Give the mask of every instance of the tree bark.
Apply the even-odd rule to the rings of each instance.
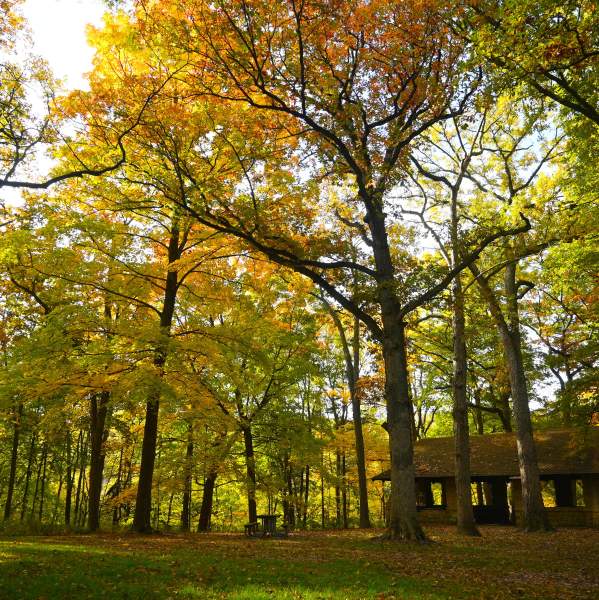
[[[75,509],[74,513],[76,527],[80,524],[82,511],[81,508],[84,491],[84,478],[86,465],[87,449],[87,436],[81,431],[80,438],[79,464],[78,466],[79,470],[75,501]]]
[[[518,304],[518,293],[516,281],[516,262],[511,262],[506,268],[504,280],[508,312],[507,328],[501,329],[512,393],[512,400],[516,429],[518,456],[522,489],[524,524],[525,531],[544,531],[551,530],[543,503],[538,465],[534,440],[527,385],[523,359]]]
[[[8,520],[10,518],[12,510],[12,504],[16,475],[19,441],[23,411],[23,405],[20,401],[14,412],[13,435],[11,454],[9,478],[4,514],[4,521]]]
[[[249,522],[253,523],[257,521],[256,488],[256,480],[255,459],[251,426],[248,422],[243,428],[244,448],[244,452],[246,464],[246,482],[247,492],[248,518]]]
[[[337,328],[341,342],[345,360],[346,373],[352,408],[358,477],[359,497],[359,518],[360,528],[370,528],[367,479],[365,461],[365,451],[361,412],[361,404],[357,387],[360,370],[360,320],[354,316],[352,343],[353,353],[351,353],[343,325],[339,317],[329,304],[324,302]]]
[[[475,522],[472,502],[470,464],[470,455],[468,409],[466,384],[467,372],[467,362],[465,333],[464,297],[459,274],[453,281],[453,330],[454,338],[453,347],[454,355],[453,378],[453,413],[455,444],[455,473],[457,512],[457,526],[458,532],[465,535],[476,536],[480,534]]]
[[[409,385],[405,342],[404,323],[386,313],[388,323],[386,328],[383,349],[385,365],[385,384],[387,404],[387,426],[388,430],[391,462],[391,487],[388,531],[386,535],[389,539],[401,539],[424,540],[425,536],[417,518],[416,509],[415,476],[413,460],[413,451],[412,428],[413,412],[409,394]]]
[[[158,387],[150,392],[146,407],[146,412],[142,444],[141,459],[134,517],[133,522],[133,530],[142,533],[151,532],[152,485],[158,434],[158,424],[159,406],[161,391]],[[161,378],[167,357],[168,347],[168,341],[173,319],[178,289],[178,271],[168,271],[166,277],[162,309],[160,313],[160,330],[162,338],[157,345],[154,360],[154,364]],[[174,219],[171,229],[168,250],[169,265],[180,259],[183,251],[179,244],[179,233],[178,222]]]
[[[92,532],[99,530],[100,520],[100,506],[105,456],[105,444],[107,437],[106,420],[111,392],[103,391],[98,394],[93,394],[90,400],[90,446],[91,452],[90,457],[88,511],[88,529]]]
[[[68,528],[70,525],[70,520],[72,496],[72,492],[74,480],[74,474],[73,463],[71,458],[72,448],[71,449],[72,441],[71,432],[67,428],[66,437],[66,460],[67,464],[66,481],[65,504],[65,509],[64,516],[65,524]]]
[[[390,539],[402,539],[425,540],[425,535],[418,521],[416,509],[415,475],[413,459],[413,409],[409,391],[409,379],[406,350],[405,325],[400,314],[400,306],[395,290],[394,272],[385,224],[385,216],[382,210],[382,200],[373,197],[364,199],[365,206],[370,207],[368,218],[377,273],[377,299],[380,306],[383,335],[382,349],[385,368],[385,392],[391,465],[390,519],[386,537]]]
[[[309,500],[310,476],[310,465],[306,465],[305,470],[305,483],[303,503],[303,514],[302,518],[303,528],[305,529],[307,526],[308,504]]]
[[[548,531],[552,529],[549,524],[542,500],[540,480],[531,419],[526,378],[522,354],[516,276],[517,261],[511,261],[507,266],[504,275],[504,287],[506,295],[507,314],[506,318],[496,297],[488,282],[474,264],[469,268],[477,279],[482,294],[487,302],[491,314],[495,322],[501,339],[509,377],[515,423],[519,466],[522,487],[524,531]]]
[[[206,532],[210,530],[215,484],[217,477],[217,471],[211,471],[205,478],[202,501],[200,512],[198,527],[198,532]]]
[[[34,456],[36,443],[37,435],[34,430],[31,435],[31,440],[29,452],[28,459],[25,482],[22,502],[21,505],[21,509],[20,520],[23,521],[27,510],[27,506],[29,487],[32,473]]]
[[[452,283],[452,305],[453,313],[452,317],[453,337],[453,375],[452,380],[453,402],[453,416],[455,451],[455,474],[458,532],[465,535],[476,536],[481,535],[475,522],[472,504],[468,410],[467,389],[467,358],[465,334],[465,302],[461,276],[457,274]],[[452,267],[456,266],[461,260],[458,226],[459,222],[458,207],[458,187],[453,187],[451,197],[451,216],[450,231]]]
[[[40,496],[40,503],[39,507],[38,518],[39,522],[42,522],[43,514],[43,510],[45,497],[46,481],[47,467],[47,463],[48,447],[46,441],[43,448],[42,467],[41,485]]]
[[[188,532],[190,531],[191,523],[191,514],[192,482],[193,451],[194,451],[192,423],[188,423],[188,436],[186,448],[185,467],[184,492],[183,494],[181,520],[181,530]]]

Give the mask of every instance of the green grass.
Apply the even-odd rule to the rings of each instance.
[[[223,534],[142,536],[111,534],[0,538],[0,599],[20,600],[91,599],[206,599],[227,598],[241,600],[280,599],[424,599],[437,600],[455,598],[599,598],[599,585],[595,565],[599,541],[599,531],[570,530],[544,536],[527,536],[508,528],[486,528],[482,539],[471,540],[460,538],[447,528],[435,528],[430,531],[435,543],[424,545],[370,541],[372,534],[359,531],[297,534],[286,540],[249,540],[240,535]]]

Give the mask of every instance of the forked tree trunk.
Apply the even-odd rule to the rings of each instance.
[[[88,507],[88,529],[92,532],[99,530],[100,518],[100,506],[105,456],[105,445],[107,436],[106,421],[110,396],[110,392],[105,391],[92,395],[90,402],[90,461]]]

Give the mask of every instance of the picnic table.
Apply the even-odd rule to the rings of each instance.
[[[247,523],[245,526],[245,534],[249,537],[254,537],[260,535],[263,537],[287,537],[288,533],[288,528],[286,524],[283,525],[283,531],[277,534],[277,518],[281,515],[275,514],[261,514],[256,517],[262,522]]]
[[[262,537],[272,536],[276,535],[276,522],[279,515],[275,514],[261,514],[256,517],[261,520],[262,524]]]

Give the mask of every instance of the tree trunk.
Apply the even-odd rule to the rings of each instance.
[[[32,473],[36,442],[37,435],[34,430],[31,435],[31,441],[30,445],[24,490],[23,497],[21,505],[21,511],[20,520],[23,521],[27,510],[27,506],[29,487]]]
[[[324,469],[324,453],[321,452],[321,473],[320,471],[321,484],[320,489],[321,487],[321,526],[324,531],[326,525],[325,502]]]
[[[68,528],[70,525],[70,520],[72,496],[72,492],[74,481],[74,474],[73,463],[71,458],[72,448],[71,449],[72,441],[70,429],[67,429],[66,436],[66,458],[67,466],[66,481],[65,504],[65,509],[64,516],[65,524]]]
[[[121,447],[119,455],[119,461],[117,474],[116,481],[113,487],[111,497],[115,500],[120,495],[123,470],[123,447]],[[112,523],[114,527],[119,522],[120,518],[120,502],[115,501],[113,504]]]
[[[345,360],[346,374],[351,400],[355,440],[359,490],[359,510],[360,528],[370,528],[367,479],[365,463],[365,451],[361,413],[361,405],[357,388],[360,370],[360,320],[354,316],[352,347],[353,351],[352,357],[343,325],[337,313],[325,302],[326,307],[334,321],[338,331],[342,346]]]
[[[346,456],[344,451],[342,454],[342,504],[343,526],[344,530],[349,528],[348,510],[347,483]]]
[[[306,479],[305,480],[304,499],[303,506],[303,515],[302,520],[304,530],[307,526],[308,505],[309,499],[310,477],[310,466],[306,465],[305,471],[305,475]]]
[[[253,444],[253,439],[251,430],[251,426],[248,422],[243,428],[244,446],[244,452],[246,464],[246,473],[247,477],[246,481],[247,491],[248,515],[248,520],[251,524],[257,521],[256,488],[256,482],[255,459]]]
[[[475,265],[470,265],[470,270],[477,279],[481,292],[487,303],[498,330],[501,339],[509,377],[515,421],[519,467],[522,487],[524,528],[527,531],[547,531],[551,530],[542,501],[540,479],[533,436],[526,378],[522,354],[518,306],[518,287],[516,281],[516,270],[517,264],[514,260],[507,265],[504,276],[504,285],[507,303],[507,320],[493,290]]]
[[[87,447],[87,436],[81,431],[80,436],[79,464],[78,466],[79,470],[75,501],[75,509],[74,513],[75,521],[75,525],[78,526],[81,521],[82,507],[84,491],[83,489],[85,484],[84,477],[86,467]]]
[[[341,478],[342,474],[341,467],[341,454],[338,449],[336,452],[336,471],[335,494],[336,520],[336,526],[339,530],[342,526],[342,518],[341,495]]]
[[[45,497],[46,480],[47,468],[47,459],[48,451],[47,442],[45,442],[43,449],[42,465],[43,465],[42,469],[41,484],[40,496],[39,515],[38,519],[41,523],[43,516],[43,509]]]
[[[97,394],[93,394],[90,401],[90,444],[91,448],[89,478],[88,515],[88,529],[92,532],[99,530],[100,518],[100,506],[105,456],[105,444],[107,436],[106,425],[106,419],[110,397],[110,392],[104,391]]]
[[[512,432],[513,430],[512,426],[511,411],[509,403],[509,394],[500,392],[498,400],[499,407],[500,411],[499,416],[503,428],[505,432]]]
[[[207,476],[204,483],[202,502],[200,512],[198,527],[198,532],[206,532],[210,530],[210,524],[212,512],[215,484],[217,477],[217,471],[210,471]]]
[[[133,525],[133,529],[140,533],[148,533],[152,531],[151,524],[152,488],[152,483],[156,454],[158,426],[159,401],[158,397],[149,399],[146,405],[146,409],[140,469]],[[155,394],[159,397],[159,392]]]
[[[13,498],[16,475],[19,441],[21,427],[21,423],[23,411],[23,405],[20,401],[14,413],[13,434],[9,478],[4,514],[4,520],[8,520],[10,518],[12,510],[12,500]]]
[[[365,450],[362,425],[361,409],[360,400],[354,386],[354,392],[350,390],[352,407],[356,452],[356,459],[358,476],[359,494],[359,518],[360,528],[371,528],[369,513],[368,492],[365,458]]]
[[[455,474],[457,513],[457,526],[458,532],[465,535],[476,536],[481,535],[475,522],[472,502],[470,464],[470,452],[467,393],[466,385],[467,377],[467,359],[465,337],[464,297],[461,282],[461,276],[457,275],[452,284],[453,306],[453,363],[453,416],[455,443]],[[454,263],[458,257],[457,247],[453,247]]]
[[[42,455],[38,465],[33,498],[30,516],[30,519],[33,520],[38,497],[39,487],[42,471],[43,464],[45,459],[46,445],[46,441],[42,446]]]
[[[387,315],[388,324],[383,346],[385,366],[385,384],[387,404],[387,429],[389,433],[389,441],[391,460],[391,488],[388,532],[386,536],[390,539],[402,539],[425,540],[425,535],[417,519],[412,431],[413,412],[409,394],[409,386],[407,360],[405,345],[404,323],[398,321],[394,324],[391,315]]]
[[[382,200],[377,197],[364,198],[365,206],[369,206],[368,219],[371,234],[373,251],[378,278],[377,285],[377,299],[380,306],[383,335],[382,346],[385,369],[385,392],[391,465],[390,519],[386,537],[390,539],[404,539],[425,540],[425,535],[418,521],[416,509],[415,476],[413,457],[413,410],[409,389],[409,380],[406,349],[405,325],[400,315],[400,305],[395,292],[394,272],[385,224],[385,216],[382,210]]]
[[[146,410],[139,476],[133,525],[133,529],[140,533],[151,532],[152,482],[153,478],[158,431],[159,404],[161,392],[158,387],[150,392],[146,406]],[[163,303],[160,315],[160,329],[162,338],[157,345],[154,361],[154,365],[162,378],[164,366],[166,362],[168,349],[168,339],[173,319],[178,289],[178,271],[168,271],[166,276]],[[171,229],[168,250],[169,265],[180,259],[183,251],[179,244],[179,234],[178,221],[174,219]]]
[[[192,424],[188,422],[188,436],[186,449],[185,468],[184,490],[182,503],[181,524],[181,530],[188,532],[190,531],[191,523],[191,518],[192,482],[193,453],[194,449]]]
[[[368,490],[367,478],[365,460],[365,449],[362,424],[361,409],[361,404],[357,389],[360,372],[360,322],[358,318],[354,316],[353,343],[353,381],[350,387],[350,391],[356,451],[356,458],[358,477],[359,501],[359,524],[360,528],[371,528],[369,513]]]
[[[512,402],[515,420],[519,464],[522,490],[524,521],[524,530],[529,531],[551,530],[542,499],[540,479],[529,404],[527,384],[523,360],[518,305],[518,292],[516,280],[516,263],[512,262],[506,267],[504,281],[507,300],[508,314],[507,327],[500,329],[505,353],[512,394]]]

